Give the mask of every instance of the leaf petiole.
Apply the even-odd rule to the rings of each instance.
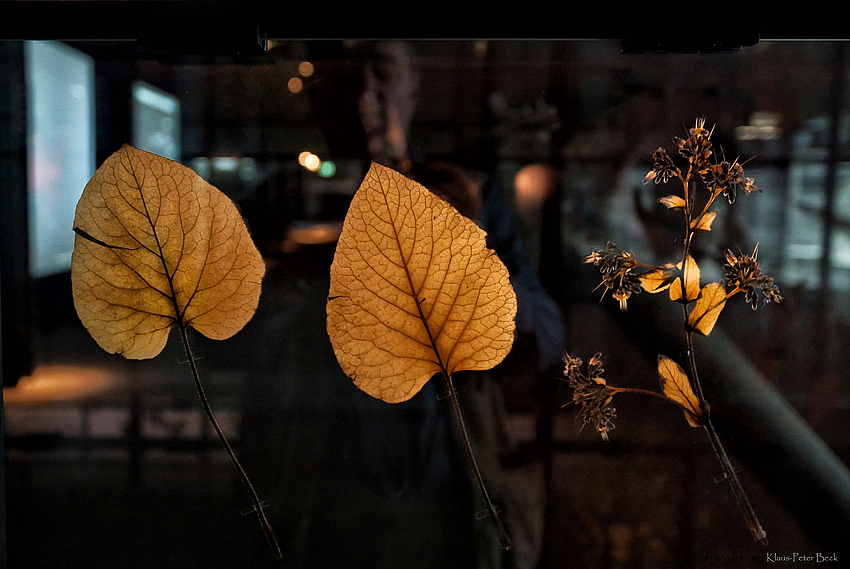
[[[199,397],[207,416],[217,434],[251,499],[252,507],[251,511],[255,511],[275,559],[281,559],[283,556],[272,527],[265,514],[263,509],[266,504],[260,500],[258,495],[214,415],[202,385],[194,356],[192,354],[185,325],[177,320],[177,324]]]
[[[479,490],[485,505],[487,513],[491,520],[496,531],[502,548],[509,551],[512,547],[512,541],[506,531],[496,508],[489,496],[484,480],[477,463],[466,428],[459,402],[450,374],[443,370],[442,374],[446,382],[458,422],[463,444]]]

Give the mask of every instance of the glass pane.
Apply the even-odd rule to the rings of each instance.
[[[10,380],[4,394],[9,556],[13,566],[265,567],[275,565],[246,488],[206,415],[180,335],[173,329],[161,354],[135,361],[104,352],[81,322],[73,299],[69,265],[76,203],[95,168],[128,143],[186,165],[234,203],[266,265],[259,304],[251,320],[234,336],[217,341],[187,330],[204,394],[274,528],[287,567],[624,567],[761,566],[773,553],[832,554],[849,523],[838,506],[848,487],[847,289],[850,285],[850,116],[844,94],[846,44],[827,41],[764,41],[737,49],[696,52],[631,50],[618,40],[303,40],[263,37],[262,48],[230,50],[229,34],[210,33],[222,42],[146,45],[141,41],[26,42],[26,107],[10,104],[0,117],[9,133],[22,113],[28,121],[32,249],[1,256],[0,276],[20,269],[20,258],[33,259],[24,295],[2,298],[4,316],[15,306],[32,307],[20,320],[34,349],[34,374]],[[518,302],[511,352],[490,370],[456,371],[453,383],[482,476],[515,547],[502,552],[470,467],[448,385],[438,373],[407,401],[391,404],[369,396],[343,371],[328,334],[330,269],[352,200],[373,161],[419,181],[487,233],[486,245],[506,264]],[[696,233],[688,251],[699,265],[702,287],[716,282],[729,295],[711,335],[687,334],[681,304],[633,285],[622,313],[614,297],[620,284],[585,259],[611,241],[649,267],[669,268],[682,260],[688,228],[680,210],[658,202],[684,191],[675,174],[667,183],[644,182],[660,146],[687,172],[676,138],[687,138],[701,116],[714,147],[710,165],[743,166],[733,204],[720,192],[707,210],[717,213],[709,231]],[[712,421],[772,545],[755,545],[704,429],[690,429],[681,409],[659,396],[658,354],[674,359],[690,377],[692,353]],[[587,361],[601,352],[606,383],[585,382],[595,390],[616,386],[614,428],[604,442],[594,424],[584,425],[565,373],[565,355]],[[759,266],[754,290],[727,285],[728,251],[742,259],[737,269]],[[410,293],[413,323],[432,299]],[[787,302],[763,303],[772,277]],[[701,174],[691,177],[698,200],[708,201]],[[0,53],[3,70],[21,63],[9,49]],[[380,334],[370,341],[389,354],[396,346]],[[431,218],[424,214],[407,219],[418,230]],[[748,176],[761,191],[746,193]]]

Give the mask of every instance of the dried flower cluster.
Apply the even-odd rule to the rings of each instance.
[[[568,378],[568,382],[573,391],[573,402],[581,405],[580,415],[584,424],[592,423],[605,441],[609,441],[608,432],[614,429],[613,420],[616,416],[616,410],[608,406],[612,399],[613,392],[601,376],[604,371],[601,361],[601,353],[596,353],[588,363],[586,374],[580,370],[584,362],[578,358],[573,358],[568,355],[564,356],[565,368],[564,375]]]
[[[627,307],[627,302],[631,295],[641,290],[640,275],[634,270],[645,266],[638,262],[634,255],[617,247],[613,243],[608,242],[605,249],[592,252],[584,261],[598,266],[603,279],[599,286],[603,286],[607,289],[613,290],[613,298],[619,301],[621,310],[625,311]]]
[[[688,168],[684,174],[665,149],[659,147],[653,154],[653,168],[644,178],[644,183],[654,180],[656,184],[678,179],[682,183],[683,195],[671,195],[658,200],[670,210],[683,210],[687,224],[684,261],[692,239],[697,233],[710,231],[717,212],[708,210],[716,198],[723,194],[731,205],[740,189],[747,194],[760,191],[752,178],[745,177],[742,165],[739,161],[712,161],[714,154],[711,138],[713,130],[706,130],[704,119],[698,119],[694,127],[690,129],[688,138],[674,138],[680,155],[688,160]],[[642,263],[632,254],[609,242],[604,249],[593,251],[584,261],[598,266],[603,279],[600,285],[613,291],[612,295],[618,302],[622,311],[627,311],[627,302],[632,295],[643,290],[654,293],[667,289],[678,278],[682,278],[682,264],[655,266]],[[781,304],[784,300],[773,278],[762,274],[755,255],[736,255],[726,252],[726,274],[727,298],[740,292],[744,292],[746,301],[755,309],[758,304],[755,289],[761,289],[766,303],[772,302]],[[695,205],[692,182],[699,179],[709,194],[700,208]],[[694,298],[679,298],[687,303]]]
[[[732,289],[726,296],[730,296],[737,292],[744,292],[746,300],[754,310],[758,308],[758,298],[755,289],[760,289],[763,294],[763,306],[769,303],[784,304],[785,299],[781,294],[773,278],[762,274],[757,260],[758,244],[752,255],[740,254],[736,256],[729,249],[725,253],[726,262],[724,266],[726,286]]]
[[[743,189],[746,194],[761,191],[756,187],[753,179],[745,177],[742,165],[737,159],[730,163],[726,160],[711,162],[710,158],[714,155],[711,139],[713,128],[710,132],[704,128],[704,119],[698,119],[694,128],[690,129],[688,139],[673,138],[679,150],[679,154],[689,161],[689,169],[687,175],[683,176],[682,172],[674,163],[672,159],[664,148],[658,148],[653,154],[653,167],[643,180],[644,184],[652,180],[656,183],[665,183],[675,177],[680,179],[683,183],[691,178],[695,171],[711,194],[710,202],[718,195],[723,194],[731,204],[735,202],[737,189]]]

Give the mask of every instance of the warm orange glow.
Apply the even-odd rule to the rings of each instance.
[[[308,170],[313,171],[317,171],[321,163],[320,159],[315,155],[309,155],[305,161],[305,166]]]
[[[517,207],[524,212],[534,211],[541,206],[550,195],[557,189],[558,181],[558,174],[553,168],[538,164],[532,164],[522,168],[517,174],[514,181]]]
[[[292,77],[288,82],[288,87],[289,91],[293,93],[297,93],[301,91],[303,87],[303,83],[301,79],[297,77]]]
[[[72,366],[40,366],[34,370],[33,374],[20,379],[17,386],[3,389],[4,403],[8,405],[57,402],[74,400],[103,393],[115,385],[117,381],[115,376],[102,369],[88,368]]]
[[[343,223],[326,222],[322,223],[298,224],[290,228],[288,232],[288,238],[292,243],[300,245],[322,244],[335,242],[339,237]]]
[[[322,162],[320,158],[314,154],[308,151],[304,151],[299,154],[298,160],[299,164],[311,171],[316,172],[319,168]]]
[[[314,72],[314,68],[313,64],[307,61],[303,61],[298,66],[298,70],[301,76],[306,77],[310,77]]]

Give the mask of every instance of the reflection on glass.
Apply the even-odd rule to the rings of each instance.
[[[25,44],[25,61],[28,117],[28,166],[30,238],[30,274],[35,277],[43,277],[69,270],[74,240],[72,226],[76,202],[95,169],[94,108],[94,64],[92,58],[59,42],[38,41]]]

